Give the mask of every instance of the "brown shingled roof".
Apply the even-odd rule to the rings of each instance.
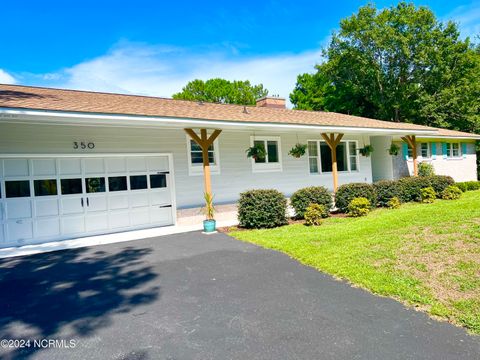
[[[375,128],[405,130],[435,130],[433,128],[407,123],[402,123],[383,121],[331,112],[306,111],[261,107],[204,103],[155,97],[119,94],[72,90],[12,85],[0,85],[0,108],[16,108],[42,110],[90,113],[137,115],[145,116],[168,117],[208,120],[284,124],[309,125],[344,127]]]

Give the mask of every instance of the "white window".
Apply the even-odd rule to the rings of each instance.
[[[428,143],[421,143],[421,156],[423,159],[427,159],[431,157],[430,150],[430,144]]]
[[[187,135],[187,152],[189,164],[189,175],[203,175],[203,163],[202,150],[200,146],[192,139]],[[220,174],[219,151],[218,140],[215,140],[209,148],[208,153],[211,172],[213,174]]]
[[[251,136],[251,146],[262,146],[266,153],[265,158],[259,159],[252,159],[252,172],[267,172],[282,171],[281,146],[280,137]]]
[[[413,149],[409,146],[407,146],[407,155],[408,159],[412,159],[413,157]]]
[[[460,143],[447,143],[447,156],[451,158],[456,158],[461,157]]]
[[[332,163],[331,150],[327,143],[323,141],[314,140],[308,142],[309,173],[315,174],[332,172]],[[357,149],[358,147],[356,141],[341,141],[337,146],[336,150],[337,154],[337,171],[350,172],[359,171],[359,157]]]

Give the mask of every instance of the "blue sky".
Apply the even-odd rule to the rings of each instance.
[[[248,79],[255,83],[263,83],[272,93],[287,97],[294,85],[297,74],[312,71],[315,64],[321,61],[320,50],[327,42],[330,35],[338,26],[339,20],[354,13],[367,1],[235,1],[123,1],[31,1],[3,1],[1,10],[0,55],[0,83],[11,83],[154,95],[169,97],[187,82],[195,78],[223,77],[230,79]],[[427,5],[443,20],[453,20],[459,23],[463,36],[471,36],[480,33],[480,1],[414,1],[418,5]],[[376,1],[377,7],[391,6],[395,1]]]

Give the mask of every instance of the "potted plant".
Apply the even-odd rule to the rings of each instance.
[[[288,154],[296,158],[300,158],[301,156],[305,155],[307,147],[307,146],[308,145],[304,144],[297,143],[294,147],[292,147]]]
[[[365,145],[364,147],[359,149],[359,151],[362,156],[369,157],[370,155],[374,150],[373,146],[371,145]]]
[[[255,160],[261,160],[265,159],[266,155],[265,147],[263,145],[259,144],[258,144],[251,147],[250,147],[246,150],[247,156],[248,158],[252,158]]]
[[[215,209],[213,205],[213,197],[214,196],[209,193],[204,193],[205,205],[203,209],[204,215],[205,213],[206,218],[203,222],[204,233],[212,233],[216,231],[216,221],[214,218]]]
[[[395,143],[391,143],[390,148],[389,147],[388,151],[390,155],[394,156],[398,155],[399,151],[400,151],[400,147],[396,144]]]

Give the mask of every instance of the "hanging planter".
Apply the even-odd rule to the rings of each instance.
[[[369,157],[370,155],[374,150],[373,146],[371,145],[365,145],[364,147],[359,149],[359,151],[362,156]]]
[[[389,155],[396,156],[399,154],[400,148],[399,146],[394,143],[391,143],[390,148],[388,150]]]
[[[251,147],[249,147],[246,151],[246,153],[248,158],[252,158],[255,160],[261,160],[265,159],[266,155],[266,153],[265,149],[263,145],[255,145]]]
[[[307,147],[307,146],[308,145],[304,144],[297,143],[295,146],[290,149],[289,154],[290,155],[296,158],[300,158],[301,156],[305,155]]]

